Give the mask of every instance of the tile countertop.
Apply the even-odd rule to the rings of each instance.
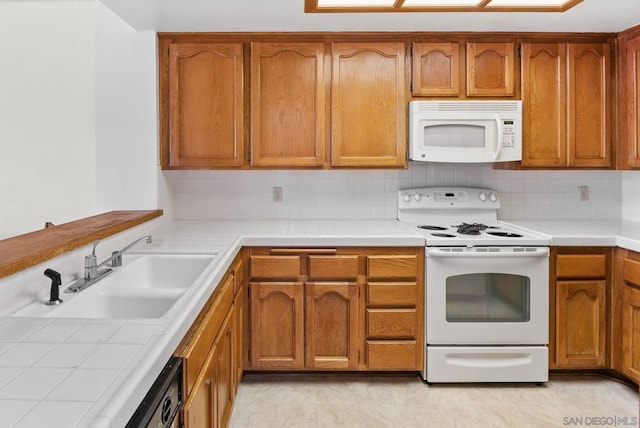
[[[152,232],[154,239],[151,245],[137,249],[141,252],[217,254],[198,281],[162,319],[110,320],[0,317],[0,412],[3,416],[2,426],[28,428],[46,426],[52,428],[86,427],[119,428],[125,425],[191,325],[242,246],[276,245],[281,246],[424,246],[424,237],[394,220],[373,221],[223,221],[209,222],[178,221],[165,224]]]
[[[640,223],[626,220],[604,219],[600,220],[510,220],[501,222],[549,237],[551,246],[616,246],[635,251],[640,251]]]

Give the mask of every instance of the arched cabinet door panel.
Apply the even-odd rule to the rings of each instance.
[[[168,94],[169,112],[169,168],[186,168],[241,167],[244,161],[244,147],[243,66],[243,51],[241,43],[174,43],[169,45],[169,90]]]
[[[323,166],[325,159],[325,127],[325,106],[324,43],[251,43],[251,165],[260,166]]]
[[[360,166],[381,167],[406,167],[407,93],[407,77],[405,59],[405,43],[332,43],[331,118],[331,165],[339,167],[356,167]]]
[[[304,368],[304,284],[300,282],[250,282],[251,317],[251,368],[294,369]]]
[[[514,42],[496,43],[481,42],[483,43],[468,42],[466,45],[467,53],[467,95],[480,97],[493,96],[508,97],[514,95],[515,81],[515,69],[514,58],[515,46]]]

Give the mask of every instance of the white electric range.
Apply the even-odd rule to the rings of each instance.
[[[497,218],[500,201],[497,193],[489,189],[438,187],[398,191],[398,219],[426,237],[425,306],[425,363],[422,375],[429,382],[544,382],[548,380],[548,238],[501,223]]]

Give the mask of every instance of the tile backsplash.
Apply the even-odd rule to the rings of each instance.
[[[494,170],[491,164],[444,164],[411,162],[407,170],[324,170],[164,171],[165,178],[174,197],[174,217],[179,220],[252,219],[392,219],[396,217],[398,190],[416,187],[453,186],[485,187],[498,191],[502,202],[499,217],[505,219],[570,219],[621,218],[621,173],[617,171],[528,171]],[[580,201],[579,186],[589,186],[589,201]],[[282,187],[283,198],[281,202],[273,202],[273,187]]]

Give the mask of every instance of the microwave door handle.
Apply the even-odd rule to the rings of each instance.
[[[499,114],[495,114],[495,117],[497,129],[497,145],[496,150],[494,156],[494,160],[498,160],[502,146],[503,142],[503,135],[502,122],[501,118]]]

